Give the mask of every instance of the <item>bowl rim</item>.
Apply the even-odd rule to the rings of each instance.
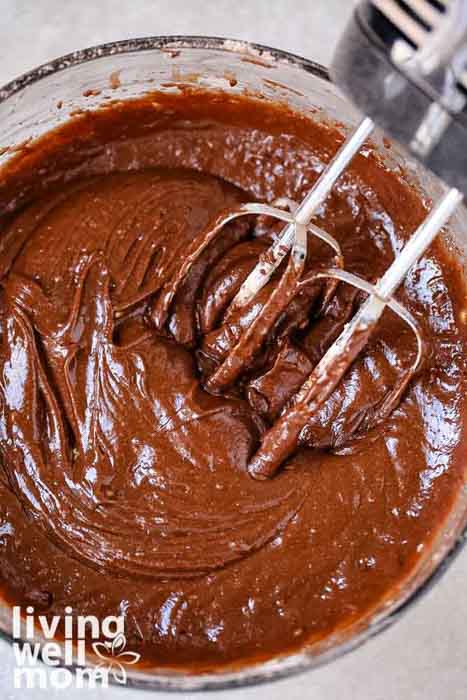
[[[95,45],[74,51],[46,62],[18,76],[0,87],[0,104],[31,84],[35,83],[46,77],[80,64],[115,55],[139,53],[145,51],[171,49],[196,49],[219,50],[228,53],[235,53],[255,54],[260,57],[267,55],[277,62],[288,63],[309,72],[326,81],[331,82],[330,74],[327,68],[314,61],[288,51],[249,41],[217,36],[173,34],[175,35],[157,35],[119,40]]]
[[[441,579],[467,543],[467,521],[450,546],[420,586],[396,603],[388,614],[383,614],[362,631],[358,631],[352,638],[324,651],[316,658],[306,653],[306,648],[256,664],[241,666],[236,670],[230,670],[197,674],[176,673],[165,676],[129,676],[125,687],[153,691],[178,692],[193,692],[216,691],[249,687],[293,677],[304,672],[321,667],[361,646],[370,639],[391,626]],[[241,54],[259,57],[268,57],[276,63],[285,63],[296,67],[326,82],[332,83],[328,69],[319,63],[288,51],[249,41],[217,36],[176,34],[145,36],[102,43],[72,52],[43,63],[0,86],[0,105],[29,86],[55,74],[84,63],[97,61],[101,58],[149,51],[174,49],[217,50],[232,54]],[[0,639],[12,644],[16,641],[11,634],[0,629]],[[120,685],[111,680],[110,685]]]

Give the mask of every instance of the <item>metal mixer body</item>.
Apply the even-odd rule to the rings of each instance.
[[[397,140],[415,157],[450,186],[467,193],[467,2],[460,0],[372,0],[359,3],[337,47],[331,69],[331,75],[341,90],[358,109],[369,117],[389,136]]]

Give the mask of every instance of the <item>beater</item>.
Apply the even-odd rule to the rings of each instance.
[[[382,402],[373,420],[373,425],[389,415],[423,360],[423,341],[416,320],[393,296],[410,269],[421,257],[467,193],[467,143],[465,106],[467,93],[467,0],[372,0],[359,3],[337,49],[331,70],[335,82],[354,105],[367,115],[338,151],[302,202],[278,201],[272,204],[246,203],[220,216],[209,233],[182,265],[176,278],[158,300],[160,324],[166,319],[168,307],[177,289],[202,251],[234,218],[252,214],[266,215],[285,222],[285,227],[245,280],[228,309],[226,319],[254,299],[288,255],[287,264],[275,290],[220,365],[206,381],[211,391],[221,391],[231,386],[265,340],[268,332],[301,286],[313,279],[330,279],[350,284],[366,293],[368,297],[264,436],[260,447],[249,464],[249,474],[258,479],[270,478],[296,448],[302,431],[311,417],[328,398],[370,338],[385,308],[389,308],[408,324],[416,336],[417,348],[415,360]],[[336,240],[311,221],[345,169],[374,129],[376,124],[445,182],[445,192],[376,285],[344,270],[342,253]],[[334,250],[336,265],[303,279],[309,235],[318,237]]]

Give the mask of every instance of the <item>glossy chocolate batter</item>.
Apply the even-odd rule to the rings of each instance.
[[[379,406],[415,355],[414,334],[388,310],[367,348],[317,415],[310,415],[296,451],[274,477],[258,482],[247,470],[265,432],[287,408],[299,387],[363,299],[351,287],[313,282],[294,288],[289,300],[273,314],[265,332],[252,338],[242,362],[219,371],[281,281],[283,268],[248,307],[225,317],[229,302],[281,226],[264,217],[238,220],[200,250],[210,226],[221,212],[245,200],[301,199],[342,139],[337,130],[259,100],[184,90],[86,113],[17,155],[1,175],[0,302],[0,430],[2,469],[0,473],[0,578],[7,600],[53,615],[72,605],[75,614],[125,614],[129,644],[148,662],[200,670],[234,662],[246,663],[299,647],[361,618],[411,572],[421,552],[442,525],[464,481],[466,453],[465,358],[465,293],[459,265],[438,242],[409,276],[399,296],[423,326],[427,348],[424,367],[391,417],[375,426]],[[319,213],[318,221],[342,243],[346,269],[377,280],[425,214],[424,204],[400,173],[389,172],[369,147],[354,162]],[[307,271],[334,264],[328,249],[311,239]]]

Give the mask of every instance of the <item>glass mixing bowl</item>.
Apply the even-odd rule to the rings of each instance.
[[[285,103],[297,111],[321,119],[336,121],[344,131],[357,123],[359,116],[333,86],[325,68],[295,55],[263,46],[221,38],[178,36],[144,38],[102,45],[74,53],[46,64],[22,76],[0,89],[0,167],[15,155],[15,149],[63,123],[78,110],[92,110],[108,100],[127,100],[154,90],[177,90],[177,83],[234,94],[248,92],[269,101]],[[465,541],[467,517],[467,487],[460,490],[448,520],[437,535],[430,548],[426,548],[413,572],[363,618],[297,653],[282,655],[271,660],[240,668],[225,668],[208,674],[196,675],[154,667],[141,669],[128,668],[128,684],[142,688],[187,691],[241,686],[268,681],[314,668],[335,659],[371,638],[396,620],[447,568]],[[427,198],[436,198],[441,185],[395,146],[389,150],[382,147],[382,140],[377,134],[373,141],[381,147],[381,154],[393,168],[403,166],[405,173]],[[467,212],[461,207],[452,224],[452,229],[444,234],[449,246],[454,249],[464,262],[467,258]],[[11,608],[3,602],[0,606],[0,629],[6,638],[11,638]]]

